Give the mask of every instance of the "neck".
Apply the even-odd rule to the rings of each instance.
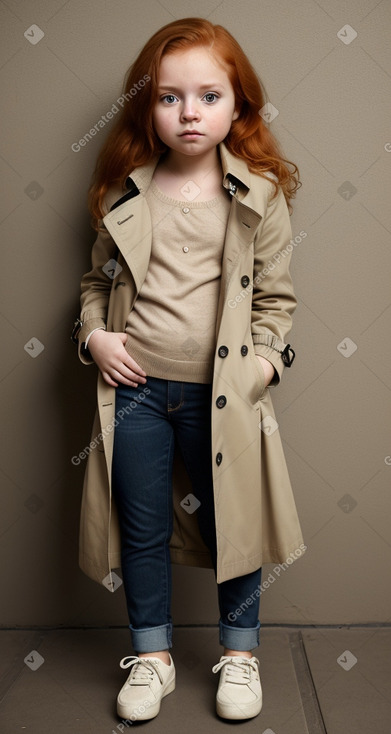
[[[214,171],[221,172],[221,166],[217,146],[211,150],[201,155],[197,156],[184,155],[171,149],[163,156],[162,164],[167,172],[179,176],[195,177],[206,176]]]

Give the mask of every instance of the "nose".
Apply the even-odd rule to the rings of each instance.
[[[184,99],[181,111],[181,118],[184,120],[192,120],[200,118],[200,113],[197,104],[195,100],[189,97]]]

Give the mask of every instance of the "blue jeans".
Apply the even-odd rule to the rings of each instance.
[[[173,527],[172,471],[175,445],[180,450],[192,484],[192,492],[201,504],[196,511],[201,536],[210,551],[215,574],[217,557],[212,472],[211,441],[211,384],[173,381],[148,377],[146,384],[133,388],[120,384],[116,389],[116,414],[118,422],[115,429],[112,475],[113,493],[118,511],[121,535],[121,564],[133,647],[136,652],[150,652],[172,648],[171,592],[172,588],[169,544]],[[228,649],[249,651],[258,646],[260,623],[258,619],[259,597],[254,592],[261,583],[261,568],[253,572],[218,584],[219,620],[219,642]],[[251,604],[245,602],[251,597]]]

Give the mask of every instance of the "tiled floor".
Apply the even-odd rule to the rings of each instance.
[[[118,734],[136,727],[145,727],[147,734],[193,734],[228,731],[230,727],[239,726],[248,734],[388,734],[391,730],[391,628],[372,627],[348,628],[304,627],[266,627],[261,628],[261,645],[254,653],[260,659],[264,704],[259,716],[243,722],[224,721],[216,716],[214,702],[218,679],[211,669],[221,655],[217,627],[174,628],[174,646],[172,651],[177,673],[176,690],[164,699],[160,713],[155,719],[126,726],[115,714],[115,697],[127,674],[117,666],[121,657],[132,653],[127,629],[17,631],[4,630],[0,632],[1,647],[0,666],[0,734],[23,732],[30,734]]]

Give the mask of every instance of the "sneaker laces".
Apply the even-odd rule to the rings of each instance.
[[[235,656],[229,657],[223,656],[221,660],[212,668],[212,672],[216,673],[225,666],[226,680],[227,683],[243,684],[246,685],[251,681],[252,675],[252,671],[257,674],[258,670],[258,665],[255,659],[253,657],[252,659],[239,656]]]
[[[130,673],[127,682],[130,685],[147,685],[152,682],[154,673],[157,674],[161,684],[163,684],[163,679],[155,659],[145,658],[146,657],[141,658],[137,656],[127,656],[120,661],[120,667],[126,669],[134,666],[132,671]]]

